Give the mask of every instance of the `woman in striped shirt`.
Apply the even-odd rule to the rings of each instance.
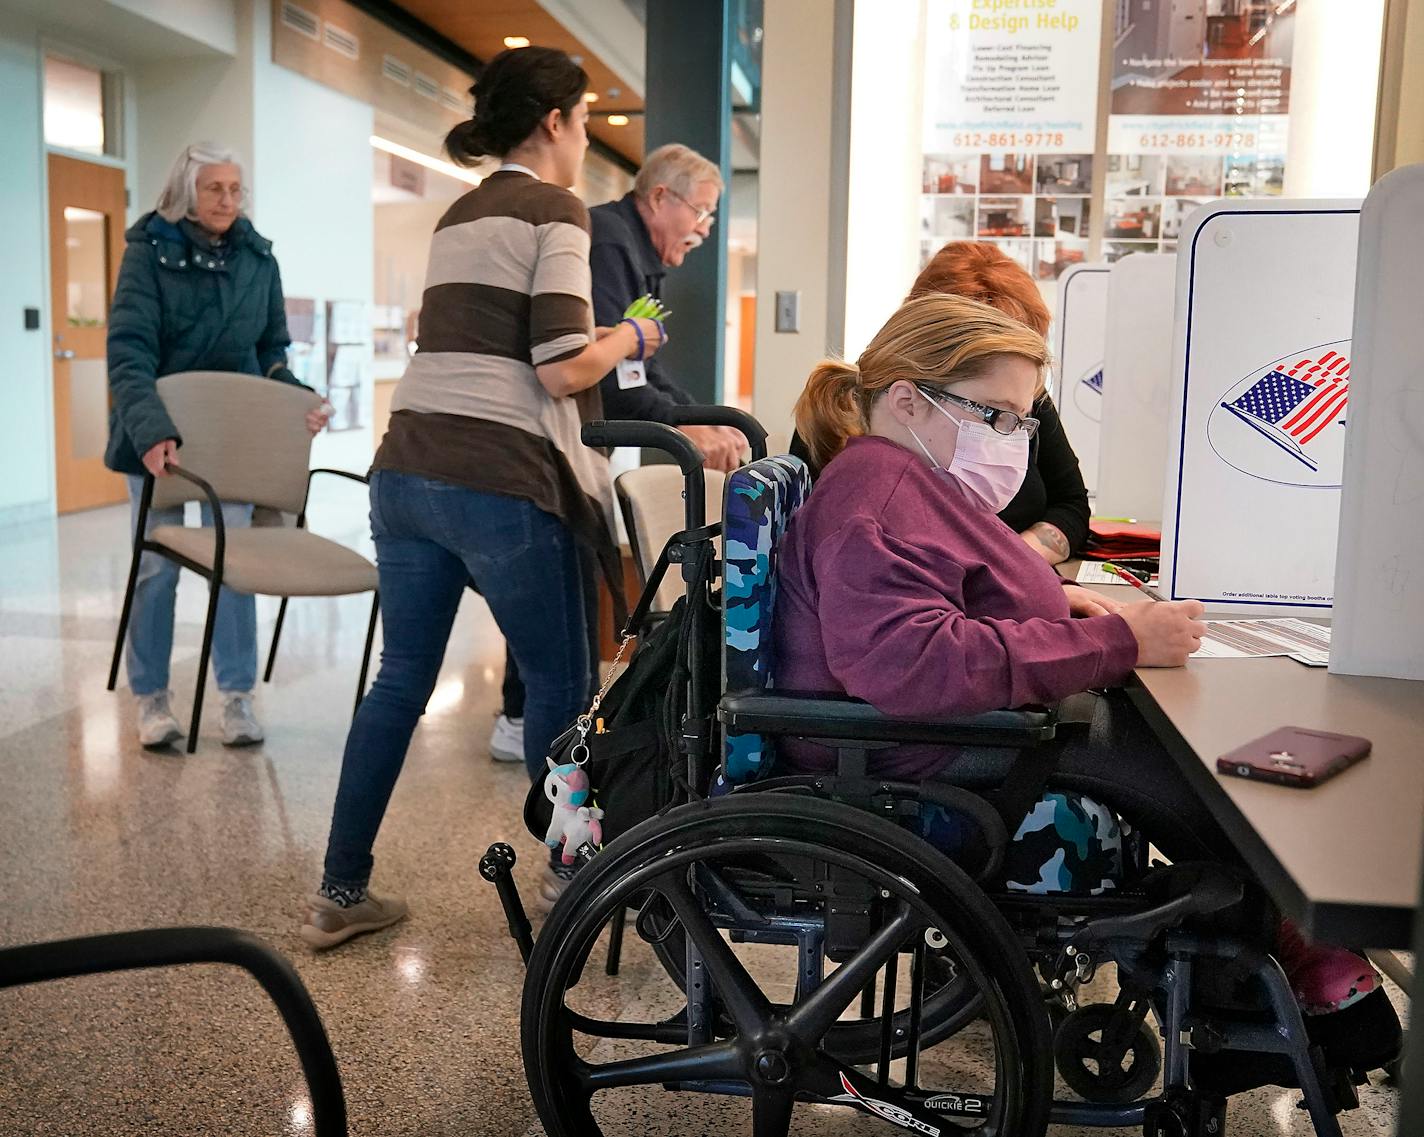
[[[468,166],[490,155],[502,158],[500,168],[450,207],[433,235],[415,354],[394,395],[390,426],[373,463],[370,489],[372,526],[380,575],[384,644],[379,675],[359,709],[347,740],[321,885],[300,932],[310,947],[326,948],[401,919],[406,905],[368,892],[374,840],[418,720],[434,687],[460,597],[470,579],[484,596],[527,684],[524,755],[532,777],[540,773],[551,741],[583,710],[590,678],[578,544],[613,557],[611,485],[605,459],[580,443],[581,423],[600,416],[598,382],[622,359],[657,349],[664,337],[655,322],[627,320],[610,329],[592,327],[588,210],[570,191],[587,149],[587,75],[561,51],[537,47],[506,51],[488,63],[474,87],[475,116],[452,131],[444,144],[452,159]]]

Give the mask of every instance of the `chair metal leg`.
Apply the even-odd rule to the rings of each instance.
[[[1414,980],[1414,974],[1399,956],[1390,951],[1380,950],[1370,950],[1365,953],[1367,957],[1379,970],[1400,987],[1407,995],[1412,991]]]
[[[625,906],[620,906],[615,910],[609,925],[609,940],[605,968],[605,974],[609,976],[618,976],[621,964],[621,953],[624,935],[626,915],[626,910]]]
[[[191,755],[196,749],[209,661],[212,645],[217,607],[221,589],[220,577],[215,576],[210,582],[210,594],[198,669],[198,673],[187,750]]]
[[[133,553],[129,575],[107,685],[107,690],[111,691],[115,690],[120,661],[131,615],[132,607],[142,553],[141,549],[136,545]]]
[[[272,674],[279,642],[283,626],[289,598],[283,596],[280,602],[279,609],[274,628],[263,678],[264,683],[270,682]]]
[[[371,611],[365,643],[353,714],[358,710],[365,693],[371,653],[379,610],[379,592],[374,592]]]

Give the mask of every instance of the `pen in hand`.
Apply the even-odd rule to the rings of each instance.
[[[1104,570],[1116,576],[1121,580],[1131,585],[1153,601],[1165,601],[1165,597],[1144,583],[1133,574],[1109,562],[1104,562],[1102,566]]]

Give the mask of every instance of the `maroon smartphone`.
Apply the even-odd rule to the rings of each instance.
[[[1367,739],[1296,727],[1282,727],[1217,759],[1219,773],[1300,788],[1314,788],[1370,754],[1371,744]]]

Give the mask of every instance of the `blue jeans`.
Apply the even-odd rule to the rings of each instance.
[[[550,744],[586,707],[589,667],[578,551],[572,534],[561,521],[524,500],[476,491],[439,480],[379,470],[370,478],[371,519],[380,583],[383,643],[379,674],[356,714],[346,743],[324,868],[326,882],[351,889],[368,883],[373,862],[372,848],[416,725],[435,686],[458,605],[469,580],[480,590],[518,663],[527,688],[524,727],[525,762],[531,778],[541,776]]]
[[[125,662],[132,692],[139,697],[167,690],[174,631],[175,601],[180,565],[151,552],[142,555],[130,617]],[[220,593],[215,620],[212,648],[213,672],[220,691],[249,692],[255,687],[257,671],[256,614],[255,597],[223,588]],[[248,527],[251,523],[253,505],[223,502],[222,515],[228,529]],[[158,526],[184,524],[184,506],[149,510],[145,536]],[[131,532],[136,531],[144,479],[138,475],[127,477],[131,503]],[[202,505],[202,525],[212,526],[211,507]]]

